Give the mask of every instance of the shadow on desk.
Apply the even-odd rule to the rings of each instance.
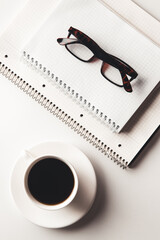
[[[147,155],[150,150],[151,150],[153,146],[160,138],[160,126],[158,126],[154,133],[151,136],[148,140],[143,147],[135,157],[129,165],[129,168],[133,168],[137,167],[141,164],[143,159],[145,159],[145,155]]]
[[[77,222],[72,225],[65,228],[66,231],[70,231],[77,230],[81,228],[88,227],[88,225],[95,221],[97,222],[99,217],[101,217],[101,216],[104,211],[104,207],[106,211],[107,204],[106,183],[104,183],[104,178],[103,180],[102,175],[99,171],[98,173],[98,169],[96,169],[97,185],[97,191],[96,195],[95,200],[91,208],[87,214],[81,219]]]
[[[152,108],[152,106],[153,102],[157,101],[159,99],[160,87],[160,81],[157,85],[152,91],[149,95],[136,111],[129,120],[126,124],[121,131],[121,132],[130,133],[134,127],[136,127],[140,120],[143,116],[147,110],[147,109]]]
[[[68,232],[72,231],[76,231],[82,228],[86,228],[87,227],[95,221],[97,222],[100,217],[102,217],[102,214],[105,212],[108,205],[106,189],[107,189],[106,184],[104,181],[101,171],[101,169],[94,167],[96,169],[97,187],[97,191],[95,199],[93,204],[91,208],[85,216],[75,223],[67,227],[61,228],[56,230],[63,231],[68,231]]]

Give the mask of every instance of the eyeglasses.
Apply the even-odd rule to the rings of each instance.
[[[137,72],[130,66],[126,63],[120,59],[104,51],[98,44],[85,34],[82,32],[72,27],[70,27],[68,31],[69,33],[67,37],[68,38],[58,38],[57,41],[60,45],[64,45],[69,52],[74,56],[80,60],[84,62],[91,62],[95,59],[97,58],[101,60],[102,60],[101,72],[102,76],[113,84],[119,87],[124,87],[124,89],[128,92],[132,92],[132,88],[130,82],[138,76]],[[114,69],[119,71],[121,78],[117,77],[113,80],[107,77],[108,70],[108,65],[112,66]],[[72,34],[75,38],[69,38]]]

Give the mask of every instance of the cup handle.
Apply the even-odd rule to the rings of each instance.
[[[28,159],[32,160],[36,158],[37,157],[30,152],[31,151],[25,150],[24,149],[24,153],[27,158],[28,161]]]

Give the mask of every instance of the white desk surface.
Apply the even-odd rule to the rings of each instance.
[[[160,149],[159,145],[160,141],[158,134],[152,139],[148,146],[139,157],[137,165],[132,169],[126,170],[122,170],[111,161],[105,157],[84,140],[53,116],[0,75],[0,108],[1,112],[0,116],[0,161],[1,165],[0,170],[0,239],[7,240],[40,240],[45,239],[49,240],[53,239],[66,240],[79,240],[83,239],[94,240],[100,239],[121,240],[160,240],[160,234]],[[98,190],[95,202],[89,213],[80,221],[74,225],[67,228],[57,230],[42,228],[33,224],[24,218],[17,209],[12,199],[10,191],[10,178],[13,167],[21,150],[46,140],[53,140],[73,143],[83,151],[90,159],[95,169],[98,183]],[[0,0],[0,35],[19,10],[24,5],[27,0]],[[148,12],[150,6],[153,14],[154,8],[158,18],[160,10],[160,2],[157,0],[148,0],[146,7]],[[145,1],[135,0],[142,6]],[[155,7],[152,6],[155,1]]]

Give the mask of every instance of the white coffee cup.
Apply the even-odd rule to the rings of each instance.
[[[11,192],[14,200],[18,208],[25,217],[32,222],[40,226],[50,228],[57,228],[64,227],[70,225],[74,223],[83,217],[88,211],[91,207],[95,198],[97,185],[95,172],[91,163],[85,154],[81,150],[74,146],[70,144],[59,142],[54,142],[43,142],[31,147],[27,148],[27,150],[23,150],[20,154],[13,169],[11,179]],[[36,164],[43,162],[43,158],[51,158],[55,158],[64,163],[72,174],[74,180],[74,184],[69,195],[62,201],[57,204],[47,204],[39,200],[33,193],[29,182],[30,175]]]
[[[75,197],[77,193],[78,189],[78,178],[75,170],[71,164],[67,161],[64,159],[58,158],[57,156],[53,156],[51,155],[47,156],[47,155],[36,158],[35,158],[27,151],[25,151],[25,153],[30,159],[30,161],[25,173],[24,180],[24,188],[29,199],[35,204],[39,207],[46,210],[57,210],[65,207],[71,203]],[[46,161],[47,159],[51,162],[55,161],[61,163],[65,164],[66,168],[66,169],[70,170],[73,176],[73,178],[74,184],[71,192],[68,197],[61,202],[52,204],[47,204],[43,202],[41,202],[38,198],[38,201],[32,192],[31,192],[29,188],[28,181],[31,171],[33,172],[33,170],[38,164]],[[40,181],[40,177],[44,177],[39,175],[36,177],[39,177],[39,181],[37,181],[36,180],[36,184],[41,184],[38,182]],[[59,192],[64,190],[62,186],[62,189],[58,189],[58,193]],[[40,185],[36,187],[39,189],[42,187]],[[41,173],[42,175],[44,171],[41,168]],[[45,162],[43,165],[43,166],[45,170]],[[53,172],[58,171],[55,169],[51,169],[55,171]],[[35,183],[34,184],[34,188],[36,188]],[[59,180],[55,179],[53,180],[57,181]],[[56,183],[53,183],[54,187]],[[59,171],[59,175],[61,174]],[[32,185],[32,181],[30,184]],[[52,185],[52,183],[49,184]]]

